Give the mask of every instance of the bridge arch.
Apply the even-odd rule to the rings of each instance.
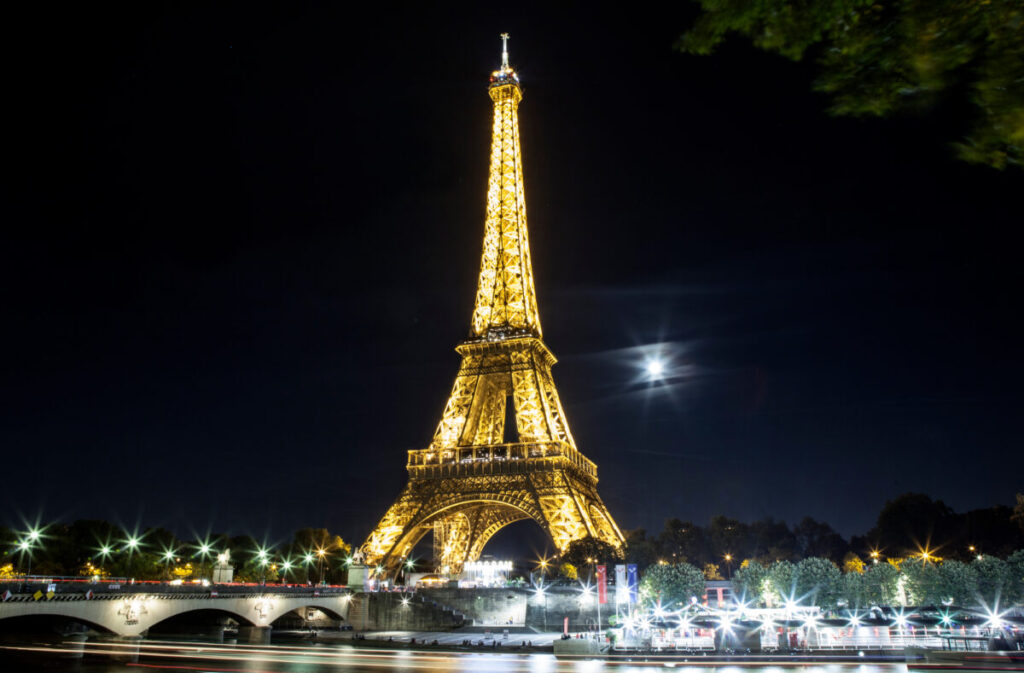
[[[227,617],[235,621],[242,626],[253,626],[257,625],[254,620],[234,609],[224,606],[209,607],[198,607],[177,611],[154,620],[148,624],[147,629],[166,630],[171,624],[181,624],[186,626],[191,622],[194,626],[197,622],[212,621],[204,618]]]
[[[44,610],[36,612],[10,615],[0,614],[0,633],[16,632],[20,626],[38,625],[56,627],[62,623],[79,624],[104,634],[116,634],[114,630],[99,622],[73,615],[69,615],[61,612]]]

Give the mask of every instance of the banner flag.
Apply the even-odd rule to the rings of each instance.
[[[638,603],[638,570],[636,564],[627,564],[627,578],[629,594],[629,603],[633,604]]]
[[[596,568],[597,590],[598,594],[598,604],[607,604],[607,567],[604,565],[597,565]]]
[[[616,564],[615,569],[615,598],[616,604],[628,602],[628,589],[626,581],[626,566],[622,564]]]

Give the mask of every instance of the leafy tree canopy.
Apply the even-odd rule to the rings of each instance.
[[[622,560],[622,551],[603,541],[592,537],[587,537],[571,542],[565,552],[561,555],[560,560],[564,563],[568,563],[578,568],[590,567],[597,564],[613,564]]]
[[[1024,6],[1017,0],[928,0],[897,0],[885,3],[874,0],[759,0],[696,0],[704,11],[677,43],[678,49],[693,54],[711,54],[731,32],[744,35],[757,47],[798,61],[810,53],[819,66],[815,88],[830,96],[832,114],[854,116],[888,116],[898,112],[928,110],[946,99],[968,98],[975,112],[972,124],[956,148],[962,159],[1001,169],[1011,164],[1020,167],[1024,158],[1024,80],[1021,63],[1024,58]]]
[[[653,565],[645,571],[640,583],[641,600],[648,606],[658,603],[669,609],[676,609],[689,605],[693,597],[700,598],[704,592],[705,583],[704,574],[697,568],[687,563]]]

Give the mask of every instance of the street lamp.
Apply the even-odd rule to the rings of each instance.
[[[27,552],[28,556],[28,561],[26,574],[26,578],[30,577],[31,573],[32,554],[31,552],[32,546],[32,541],[28,539],[21,540],[17,546],[17,547],[22,557],[24,557]]]
[[[205,565],[210,555],[211,555],[212,547],[208,542],[205,541],[199,544],[197,553],[200,557],[200,574],[204,574],[206,570]],[[198,579],[208,579],[203,576]]]
[[[732,555],[727,553],[723,557],[726,562],[727,566],[727,579],[731,579],[731,567]]]
[[[285,560],[282,564],[282,583],[287,583],[287,573],[291,570],[293,563],[289,560]]]
[[[314,558],[313,553],[307,552],[303,558],[305,564],[306,576],[306,581],[307,585],[310,584],[310,565],[314,562]]]
[[[176,550],[170,547],[165,547],[162,557],[165,563],[165,573],[169,579],[171,579],[170,566],[175,559]]]
[[[259,548],[257,551],[257,558],[261,573],[261,585],[265,585],[266,575],[266,568],[269,563],[269,555],[267,550],[263,548]]]
[[[324,548],[317,548],[317,556],[319,557],[318,570],[318,584],[325,585],[326,583],[324,579],[323,568],[326,551]]]
[[[33,556],[32,551],[34,547],[40,544],[41,534],[40,529],[32,528],[25,533],[26,537],[18,543],[17,548],[22,558],[28,553],[28,562],[27,566],[26,577],[31,576],[31,568]]]

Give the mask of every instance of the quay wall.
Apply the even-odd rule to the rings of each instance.
[[[570,631],[582,631],[598,626],[598,608],[595,594],[587,600],[581,600],[580,590],[575,587],[547,587],[543,593],[523,588],[468,589],[444,588],[420,589],[417,594],[435,602],[455,609],[465,615],[467,624],[499,627],[503,625],[532,627],[542,631],[558,631],[562,629],[564,620],[568,616]],[[608,604],[601,607],[601,621],[604,626],[608,626],[608,619],[614,612],[613,606]]]

